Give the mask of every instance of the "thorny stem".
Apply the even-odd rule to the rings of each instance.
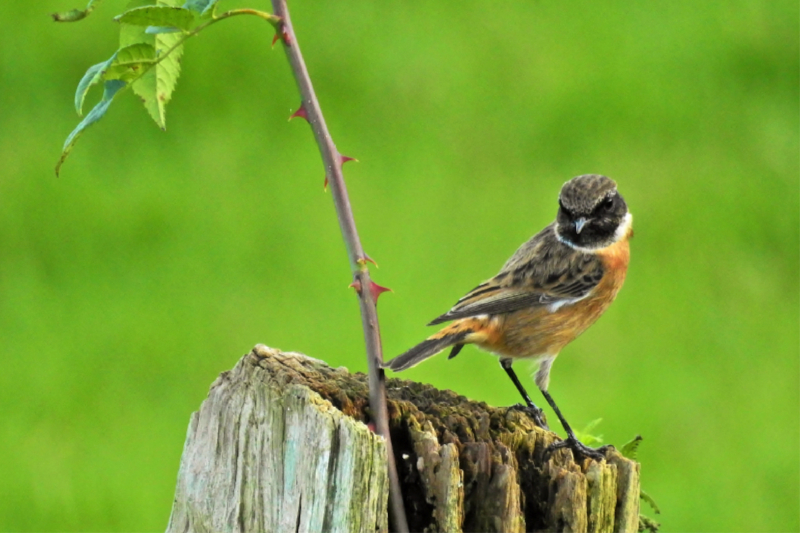
[[[368,363],[370,405],[377,433],[386,440],[390,493],[390,517],[394,532],[407,533],[408,528],[389,430],[386,396],[385,377],[381,366],[383,362],[382,349],[376,305],[376,300],[380,291],[372,293],[372,283],[366,263],[373,262],[364,252],[359,239],[342,172],[343,158],[336,148],[326,126],[324,119],[294,33],[285,0],[272,0],[274,14],[252,9],[233,9],[217,15],[213,14],[212,19],[185,33],[179,41],[163,52],[143,69],[122,89],[127,89],[150,69],[162,61],[186,41],[217,22],[238,15],[254,15],[272,24],[281,35],[285,51],[301,95],[303,107],[321,153],[347,252],[354,279],[352,286],[357,288],[364,332]],[[56,174],[63,161],[63,156],[56,168]]]
[[[375,297],[370,289],[372,284],[366,263],[367,257],[363,250],[357,231],[342,171],[342,156],[338,151],[327,128],[295,35],[285,0],[272,0],[274,15],[281,18],[277,28],[302,99],[302,104],[321,154],[330,186],[341,231],[346,246],[351,269],[359,300],[367,354],[370,396],[370,405],[377,432],[386,442],[390,491],[390,519],[395,532],[407,532],[408,528],[389,430],[385,380],[381,365],[383,361],[381,342]]]

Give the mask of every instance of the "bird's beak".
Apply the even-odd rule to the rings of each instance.
[[[580,218],[576,220],[574,224],[576,233],[580,234],[588,219],[584,218]]]

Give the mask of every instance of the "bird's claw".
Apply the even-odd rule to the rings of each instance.
[[[610,450],[614,448],[611,444],[597,448],[590,447],[580,442],[574,435],[570,435],[567,439],[551,444],[545,451],[545,459],[558,449],[567,448],[571,449],[576,456],[584,456],[599,461],[605,458],[605,454]]]
[[[519,404],[515,404],[510,408],[521,411],[525,413],[531,418],[532,418],[535,424],[542,429],[549,430],[549,427],[546,420],[543,410],[535,406],[530,406]]]

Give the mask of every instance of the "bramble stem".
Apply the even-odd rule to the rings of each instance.
[[[390,489],[390,518],[393,530],[397,532],[407,532],[408,528],[389,430],[385,380],[381,365],[383,361],[382,349],[375,297],[370,289],[372,283],[366,263],[366,258],[357,231],[342,171],[342,156],[338,151],[327,128],[295,35],[285,0],[272,0],[274,15],[281,18],[277,28],[301,96],[302,104],[321,154],[345,245],[359,300],[367,354],[370,397],[370,405],[377,433],[386,440]]]

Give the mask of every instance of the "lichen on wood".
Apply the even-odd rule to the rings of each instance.
[[[371,432],[366,375],[328,367],[324,362],[294,353],[284,353],[259,344],[213,384],[208,398],[191,418],[168,531],[386,531],[388,490],[383,439]],[[576,463],[569,449],[558,450],[545,460],[544,450],[559,437],[539,427],[520,409],[494,408],[424,384],[390,378],[387,382],[391,431],[411,531],[490,531],[505,532],[552,531],[626,532],[638,529],[639,503],[639,465],[612,450],[604,462],[584,459]]]

